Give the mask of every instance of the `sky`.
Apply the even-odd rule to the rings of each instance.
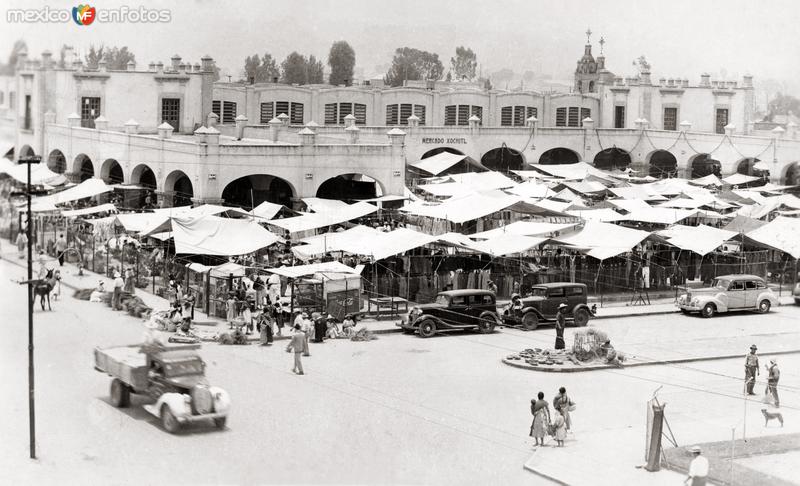
[[[606,67],[620,76],[636,74],[632,61],[643,54],[652,66],[653,77],[681,77],[697,83],[702,72],[712,73],[719,79],[735,80],[749,72],[758,80],[777,80],[791,87],[800,87],[800,43],[796,39],[800,10],[793,0],[754,1],[680,0],[571,0],[567,1],[435,0],[295,0],[225,1],[199,0],[128,2],[114,0],[90,4],[100,10],[126,5],[132,8],[170,9],[170,23],[94,23],[83,27],[74,23],[8,23],[6,9],[72,8],[78,3],[65,1],[3,0],[0,10],[0,61],[5,61],[16,38],[26,40],[32,58],[49,48],[56,55],[64,42],[84,52],[90,44],[126,45],[133,51],[140,66],[159,60],[165,63],[176,53],[194,64],[203,54],[210,54],[224,71],[238,77],[246,55],[269,52],[280,61],[293,50],[326,59],[332,41],[347,40],[356,52],[357,66],[367,76],[384,72],[396,47],[409,46],[438,53],[446,67],[458,44],[474,49],[484,75],[507,67],[520,74],[527,70],[568,80],[583,52],[587,28],[591,28],[595,56],[599,50],[598,39],[605,37]]]

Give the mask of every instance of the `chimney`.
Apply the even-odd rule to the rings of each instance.
[[[589,117],[587,117],[582,120],[583,128],[590,130],[594,129],[594,120]]]
[[[692,127],[692,123],[690,121],[684,120],[679,124],[681,132],[686,132],[690,131]]]
[[[526,124],[527,126],[535,129],[537,125],[538,121],[538,120],[535,116],[531,116],[526,119]]]
[[[220,132],[216,128],[212,127],[207,127],[205,130],[205,135],[206,141],[208,145],[219,145]]]
[[[283,126],[288,126],[290,120],[289,116],[285,113],[280,113],[277,117],[281,122]]]
[[[283,126],[283,122],[277,118],[273,118],[268,122],[270,135],[270,139],[274,142],[278,142],[279,138],[280,131]]]
[[[753,86],[753,75],[752,75],[748,73],[743,76],[743,88],[752,88]]]
[[[700,86],[703,87],[710,87],[710,74],[706,73],[701,74],[701,81]]]
[[[78,127],[80,126],[81,116],[74,112],[67,116],[67,123],[69,127]]]
[[[206,122],[207,127],[212,127],[216,126],[219,121],[219,117],[216,113],[212,112],[210,112],[207,116],[207,124]]]
[[[101,72],[107,72],[107,66],[108,64],[106,60],[105,59],[101,59],[98,63],[98,71]]]
[[[724,127],[725,134],[729,136],[733,135],[735,131],[736,128],[734,124],[730,123]]]
[[[179,69],[181,62],[181,57],[177,54],[176,54],[171,57],[171,61],[172,71],[177,72],[179,71]]]
[[[474,132],[478,130],[481,122],[480,118],[473,114],[474,115],[470,116],[468,120],[470,132]]]
[[[159,61],[160,62],[156,63],[156,70],[157,74],[163,74],[164,72],[164,65],[163,63]]]
[[[64,61],[63,68],[68,69],[71,67],[73,62],[75,58],[74,48],[71,46],[64,46]]]
[[[194,131],[194,135],[196,136],[198,141],[201,143],[207,143],[207,138],[208,128],[201,125],[198,129]]]
[[[356,119],[355,117],[352,113],[347,115],[344,118],[344,123],[345,127],[355,126]]]
[[[201,58],[201,63],[202,71],[205,72],[213,72],[214,66],[214,62],[212,57],[208,55],[206,55]]]
[[[390,144],[393,146],[403,146],[406,133],[398,128],[394,128],[387,133],[390,140]]]
[[[51,51],[47,50],[44,50],[41,55],[42,61],[42,65],[43,69],[47,70],[52,68],[52,55]]]
[[[413,114],[407,118],[408,123],[409,127],[414,128],[418,127],[419,125],[420,119],[417,115]]]
[[[131,59],[132,60],[129,60],[126,66],[126,70],[131,72],[135,71],[136,67],[136,63]]]

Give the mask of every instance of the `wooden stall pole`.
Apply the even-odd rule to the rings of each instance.
[[[204,301],[205,311],[206,315],[209,315],[210,309],[210,270],[206,272],[205,285],[205,303]]]

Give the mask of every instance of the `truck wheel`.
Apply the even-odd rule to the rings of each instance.
[[[226,421],[227,417],[221,417],[217,418],[213,418],[215,426],[219,429],[224,429],[226,424]]]
[[[110,397],[112,405],[118,408],[124,408],[129,406],[130,402],[130,388],[120,380],[116,378],[114,378],[111,383],[110,388]]]
[[[590,317],[589,313],[586,309],[582,308],[577,310],[574,314],[574,324],[579,327],[583,327],[587,325]]]
[[[771,304],[769,300],[765,299],[759,303],[758,311],[763,314],[768,313],[771,307]]]
[[[711,303],[708,303],[703,307],[701,311],[701,315],[706,318],[710,318],[714,316],[716,309],[715,305]]]
[[[176,433],[180,427],[180,424],[171,411],[168,405],[164,404],[161,408],[161,419],[163,428],[170,433]]]
[[[497,316],[491,312],[485,312],[480,315],[479,320],[478,329],[480,333],[485,334],[489,334],[493,332],[498,320]]]
[[[535,330],[538,326],[538,316],[533,312],[528,312],[523,316],[521,320],[524,331],[530,331]]]
[[[419,335],[424,338],[432,337],[436,332],[436,326],[434,322],[430,319],[426,319],[420,323],[419,328]]]

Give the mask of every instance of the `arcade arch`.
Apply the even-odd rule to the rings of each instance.
[[[649,168],[649,176],[657,178],[672,178],[677,177],[677,159],[673,154],[665,150],[656,150],[650,154],[648,158]]]
[[[544,165],[550,165],[571,164],[579,162],[580,160],[578,153],[570,149],[562,147],[555,147],[557,148],[550,149],[544,152],[540,157],[538,163]]]
[[[47,161],[47,165],[50,170],[56,173],[60,174],[64,174],[67,168],[66,159],[63,153],[59,149],[55,149],[50,152]]]
[[[336,176],[325,180],[318,188],[316,192],[316,197],[326,199],[368,199],[382,196],[384,192],[380,182],[369,176],[357,173],[349,173]]]
[[[595,167],[599,169],[606,170],[623,169],[627,167],[631,164],[631,158],[629,153],[621,148],[613,147],[601,151],[596,154],[593,162]]]
[[[525,168],[526,164],[525,158],[523,154],[516,150],[503,145],[504,146],[490,150],[484,154],[481,160],[481,164],[487,168],[494,171],[507,172],[514,170],[521,170]]]
[[[94,177],[95,173],[92,161],[86,154],[81,153],[77,155],[73,163],[73,173],[80,183],[91,178]]]
[[[290,183],[284,179],[266,174],[255,174],[235,179],[226,185],[221,196],[226,204],[238,206],[245,208],[252,208],[264,202],[269,202],[283,205],[292,208],[292,201],[296,193]]]

